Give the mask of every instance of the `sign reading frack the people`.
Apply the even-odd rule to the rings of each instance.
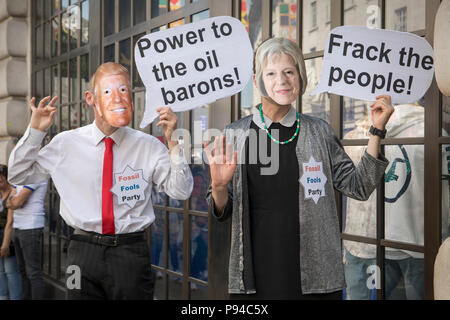
[[[253,50],[245,26],[238,20],[231,17],[214,17],[178,27],[149,34],[139,39],[135,47],[135,58],[137,69],[146,88],[146,108],[140,127],[144,128],[158,116],[156,108],[169,105],[174,112],[186,111],[238,93],[244,88],[251,77],[252,73]]]
[[[322,74],[318,86],[313,90],[312,95],[328,92],[361,100],[374,101],[379,94],[387,94],[391,96],[393,103],[412,103],[422,98],[432,83],[434,68],[434,60],[433,49],[426,40],[416,35],[409,33],[353,26],[344,26],[333,29],[328,36],[325,50]]]

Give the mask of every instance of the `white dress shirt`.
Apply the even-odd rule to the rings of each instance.
[[[39,228],[43,228],[45,224],[45,217],[44,202],[46,194],[48,183],[48,179],[38,184],[30,184],[23,186],[15,186],[17,195],[25,188],[30,189],[32,192],[25,203],[22,207],[14,210],[13,228],[23,230],[34,229]]]
[[[51,177],[60,195],[60,214],[69,226],[87,231],[102,233],[102,176],[105,145],[102,140],[106,136],[98,128],[95,123],[77,129],[63,132],[55,136],[47,146],[40,148],[46,133],[29,128],[12,152],[9,161],[9,181],[14,184],[38,183]],[[113,190],[118,191],[126,189],[123,194],[114,193],[113,197],[116,234],[141,231],[148,227],[155,219],[151,198],[151,188],[154,183],[158,192],[164,192],[173,199],[183,200],[190,198],[193,186],[193,180],[191,172],[183,155],[172,152],[170,158],[166,146],[153,136],[127,127],[121,127],[110,136],[114,140],[113,153]],[[141,193],[131,201],[123,202],[135,190],[125,191],[134,188]]]

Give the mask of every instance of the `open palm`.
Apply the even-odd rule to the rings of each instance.
[[[214,141],[214,147],[212,151],[210,151],[206,143],[204,143],[205,150],[208,160],[210,167],[210,171],[212,182],[212,187],[225,187],[231,180],[235,171],[237,164],[237,151],[232,152],[231,142],[230,144],[229,142],[225,149],[225,136],[216,137]]]
[[[30,123],[30,127],[42,131],[46,131],[53,123],[54,118],[57,108],[53,106],[58,98],[57,95],[51,99],[51,97],[47,96],[40,101],[37,108],[35,105],[36,98],[34,96],[30,102],[30,106],[32,113]],[[46,105],[47,101],[49,103]]]

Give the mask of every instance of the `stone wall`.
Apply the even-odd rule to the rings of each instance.
[[[28,121],[29,116],[27,103],[27,99],[29,92],[29,74],[27,64],[30,50],[29,45],[30,41],[29,34],[28,11],[29,1],[25,0],[1,0],[0,3],[0,164],[7,164],[10,153],[17,141],[25,131]]]

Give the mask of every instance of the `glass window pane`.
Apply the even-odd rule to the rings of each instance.
[[[134,88],[139,87],[144,87],[143,83],[140,76],[136,66],[135,60],[134,58],[133,71],[133,86]],[[137,42],[141,37],[145,35],[145,33],[143,33],[133,37],[133,48],[135,48]]]
[[[329,13],[330,9],[330,0],[305,0],[303,3],[303,39],[302,48],[304,53],[311,53],[309,52],[324,50],[326,39],[330,31],[330,17]]]
[[[164,245],[163,247],[164,237],[164,215],[163,211],[159,210],[155,210],[155,220],[151,227],[151,237],[150,241],[151,249],[151,263],[158,266],[163,267],[164,265],[164,255],[163,251]]]
[[[52,28],[51,47],[52,57],[56,57],[58,54],[58,50],[59,30],[59,17],[55,17],[57,18],[52,19],[52,23],[51,30]]]
[[[71,50],[77,48],[77,42],[80,29],[80,20],[81,16],[80,11],[80,7],[76,5],[71,5],[68,9],[66,13],[63,14],[63,28],[66,28],[69,35],[69,42],[70,48]]]
[[[421,257],[406,256],[403,258],[399,258],[398,255],[399,249],[386,248],[385,255],[385,298],[388,300],[424,300],[424,264],[423,253]]]
[[[170,4],[170,11],[173,11],[179,9],[185,5],[185,0],[169,0]]]
[[[70,106],[70,127],[71,129],[75,129],[79,127],[80,126],[79,117],[79,105],[77,104]]]
[[[52,2],[53,14],[57,14],[59,12],[61,4],[59,3],[62,1],[58,0],[53,0]]]
[[[183,223],[184,215],[177,213],[169,212],[169,264],[168,269],[181,273],[183,266]]]
[[[342,115],[343,127],[342,125],[343,135],[344,139],[369,139],[368,131],[372,123],[369,114],[368,108],[370,108],[371,102],[359,100],[347,97],[343,97],[343,104]]]
[[[61,54],[62,54],[66,53],[68,49],[69,37],[68,21],[64,18],[64,14],[63,16],[61,26]]]
[[[74,102],[74,101],[78,100],[77,81],[77,58],[70,59],[70,102]]]
[[[305,61],[306,71],[307,71],[308,83],[306,91],[302,97],[302,113],[311,115],[322,119],[329,122],[330,116],[330,98],[328,93],[323,93],[319,95],[309,96],[312,91],[317,85],[320,79],[321,74],[322,70],[323,58],[313,58]]]
[[[170,23],[169,26],[169,28],[171,28],[183,25],[184,23],[184,19],[181,19]]]
[[[81,116],[81,126],[88,125],[86,124],[91,124],[94,120],[94,112],[93,107],[90,106],[85,102],[82,103]]]
[[[43,78],[43,72],[42,70],[35,73],[35,83],[34,81],[35,87],[35,95],[37,99],[36,104],[37,106],[37,101],[44,97]]]
[[[165,205],[164,200],[165,202],[165,193],[163,192],[157,192],[155,187],[153,187],[152,190],[152,203],[155,205],[163,206]]]
[[[377,269],[376,260],[376,246],[368,244],[344,240],[344,252],[343,256],[345,276],[347,288],[344,291],[344,298],[347,300],[376,300],[376,289],[381,288],[379,267]]]
[[[44,95],[46,96],[50,96],[52,92],[51,91],[51,68],[48,68],[44,70]]]
[[[419,245],[424,245],[424,205],[423,201],[424,189],[424,145],[394,145],[385,147],[385,156],[390,162],[386,170],[385,177],[385,239]],[[410,256],[419,257],[424,255],[401,250],[397,250],[396,254],[391,256],[400,259],[404,259]]]
[[[62,0],[62,9],[64,9],[68,7],[69,5],[69,0]]]
[[[153,270],[153,271],[156,275],[155,281],[154,292],[154,300],[162,300],[166,299],[164,295],[164,288],[163,290],[164,283],[163,274],[158,270]]]
[[[119,0],[119,30],[122,30],[127,28],[130,27],[131,19],[131,1],[127,0]]]
[[[104,3],[104,32],[104,36],[106,36],[110,35],[114,33],[114,25],[115,17],[114,0],[105,0]]]
[[[449,202],[450,204],[450,145],[443,145],[442,148],[442,209],[442,241],[443,241],[450,236],[450,207]]]
[[[68,62],[64,62],[62,63],[61,64],[61,95],[60,100],[61,98],[61,103],[68,103],[69,101],[69,80],[68,75],[69,77],[68,70]]]
[[[395,105],[395,112],[391,117],[386,127],[388,138],[403,138],[424,137],[424,120],[425,116],[422,104],[423,98],[421,101],[411,104]],[[369,139],[367,131],[372,123],[372,117],[370,111],[370,106],[373,102],[357,100],[343,96],[343,135],[345,139]]]
[[[171,300],[181,300],[182,298],[182,279],[178,277],[170,276],[168,276],[168,288],[169,294],[168,299]]]
[[[359,201],[342,195],[343,232],[352,235],[362,236],[370,238],[376,238],[376,210],[377,193],[375,189],[367,201]],[[366,146],[345,146],[344,148],[346,152],[355,164],[356,166],[365,152]],[[355,248],[351,252],[356,252],[361,251],[359,256],[370,257],[374,256],[376,251],[367,251],[368,247],[359,249]],[[352,242],[348,245],[353,245],[356,243]]]
[[[208,271],[207,267],[208,249],[208,217],[191,216],[191,256],[190,275],[195,278],[205,281],[208,281]]]
[[[295,42],[297,41],[297,0],[273,0],[272,3],[272,32],[273,36],[281,37],[289,39]]]
[[[84,93],[89,90],[89,55],[87,54],[80,57],[80,78],[81,83],[80,90],[80,97],[82,101],[84,98]]]
[[[134,103],[134,125],[135,129],[147,132],[145,128],[141,129],[140,126],[144,113],[145,109],[145,91],[139,91],[134,93],[134,97],[133,101]]]
[[[43,3],[43,0],[36,0],[35,5],[35,14],[36,22],[38,25],[41,21],[42,17],[42,13],[43,7],[42,8]]]
[[[86,45],[89,41],[89,0],[82,2],[81,9],[81,45]]]
[[[61,112],[61,131],[64,131],[69,130],[69,106],[64,106],[60,108]]]
[[[209,9],[201,12],[197,13],[193,15],[192,16],[192,22],[195,22],[200,21],[200,20],[209,18],[210,13]]]
[[[183,208],[184,206],[184,202],[183,200],[179,200],[175,199],[169,197],[169,207],[178,208]]]
[[[51,15],[51,2],[47,0],[48,1],[43,1],[44,3],[44,19],[49,19]]]
[[[261,1],[249,0],[247,1],[241,0],[241,12],[240,19],[246,28],[249,34],[250,41],[254,51],[262,40],[262,5]],[[261,99],[259,91],[253,86],[253,81],[249,81],[245,88],[239,93],[240,117],[244,117],[251,114],[252,107],[260,103]]]
[[[209,123],[210,115],[210,105],[205,105],[200,107],[199,107],[192,110],[192,119],[191,128],[193,128],[192,133],[192,163],[197,164],[203,164],[202,151],[203,135],[206,130],[210,128],[210,121]]]
[[[190,284],[191,292],[191,299],[194,300],[208,300],[208,288],[198,284],[192,283]]]
[[[151,13],[151,17],[153,18],[164,14],[168,12],[168,7],[167,2],[170,0],[152,0]]]
[[[191,209],[199,211],[207,211],[208,209],[207,203],[205,198],[208,186],[209,176],[209,169],[201,165],[193,165],[191,169],[194,181],[194,185],[190,200],[191,202]]]
[[[365,26],[370,28],[374,27],[381,28],[381,9],[378,5],[378,1],[376,0],[356,1],[352,0],[346,0],[344,3],[344,25],[352,25]]]
[[[115,45],[113,44],[104,48],[104,57],[103,62],[115,62]]]
[[[425,12],[426,14],[425,5],[426,0],[386,0],[386,29],[408,32],[417,31],[425,28]]]
[[[442,124],[443,130],[442,135],[447,137],[450,136],[450,97],[444,96],[442,96]]]
[[[51,68],[51,74],[52,88],[51,93],[52,97],[57,96],[59,95],[58,90],[58,67],[59,66],[55,65]],[[59,98],[58,100],[56,103],[56,104],[60,103]]]
[[[134,0],[134,25],[138,24],[145,21],[146,19],[146,0]]]
[[[44,28],[44,37],[45,41],[44,46],[44,55],[46,59],[49,59],[51,54],[52,35],[52,32],[50,23],[45,23]]]
[[[131,69],[130,68],[131,62],[130,58],[131,56],[130,39],[127,39],[120,42],[119,43],[119,63],[125,67],[126,67],[129,72],[131,73]]]
[[[35,29],[35,56],[37,64],[38,64],[42,63],[43,57],[43,47],[44,49],[43,42],[43,28],[44,27],[40,26]]]

